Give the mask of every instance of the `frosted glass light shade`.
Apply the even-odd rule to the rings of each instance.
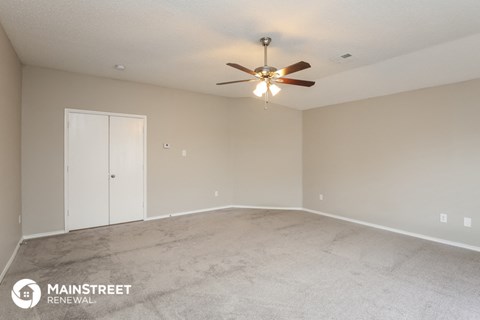
[[[275,96],[277,93],[281,91],[281,88],[274,84],[271,84],[269,87],[270,91],[272,94],[272,96]]]
[[[267,92],[268,88],[267,83],[265,81],[261,81],[256,87],[256,88],[253,92],[256,96],[260,97],[265,93]]]

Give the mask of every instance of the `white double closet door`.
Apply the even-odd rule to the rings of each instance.
[[[145,181],[144,167],[145,153],[145,117],[135,117],[99,114],[80,113],[67,111],[67,126],[68,134],[66,146],[66,230],[72,230],[140,220],[144,219]]]

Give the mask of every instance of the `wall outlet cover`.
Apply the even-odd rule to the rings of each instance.
[[[441,213],[440,216],[440,222],[445,223],[449,222],[448,221],[448,217],[447,214]]]

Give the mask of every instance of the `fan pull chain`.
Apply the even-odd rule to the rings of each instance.
[[[269,91],[267,88],[267,91],[265,93],[264,106],[264,110],[267,110],[268,108],[269,99],[268,95]]]

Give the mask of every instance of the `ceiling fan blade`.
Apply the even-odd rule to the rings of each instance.
[[[261,79],[250,79],[246,80],[240,80],[225,82],[218,83],[215,85],[222,85],[236,83],[247,82],[258,81]]]
[[[243,71],[252,75],[257,76],[257,75],[254,71],[240,65],[235,63],[227,63],[227,65],[237,69]]]
[[[311,67],[311,65],[309,63],[302,61],[299,62],[284,68],[276,71],[276,74],[280,77],[285,76],[285,75],[300,71]]]
[[[294,85],[309,87],[313,86],[315,83],[314,81],[300,80],[296,79],[284,78],[278,78],[274,80],[279,83]]]

